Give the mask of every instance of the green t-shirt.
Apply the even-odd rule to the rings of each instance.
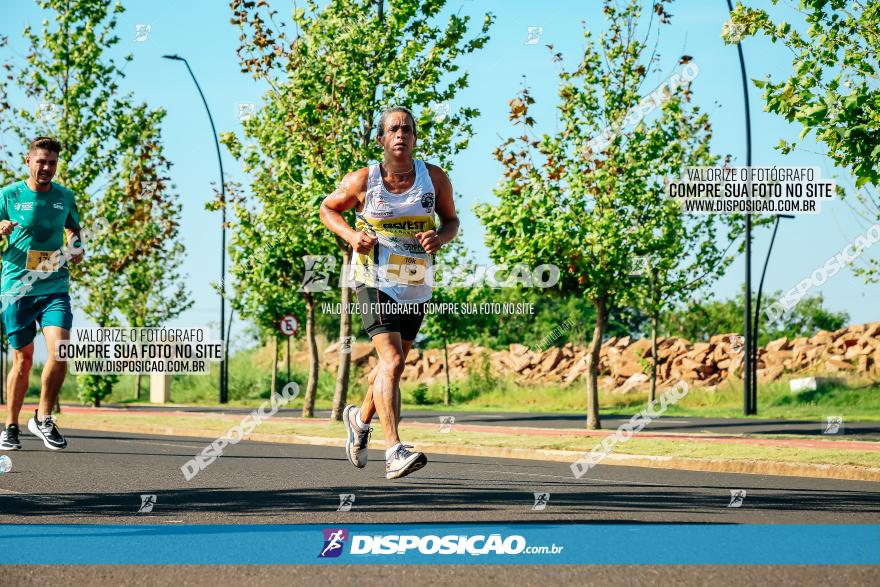
[[[9,243],[2,255],[2,272],[0,276],[0,296],[44,295],[69,291],[69,271],[61,251],[65,243],[65,228],[80,230],[80,219],[73,192],[53,182],[48,192],[33,192],[24,180],[0,188],[0,220],[9,220],[19,223],[8,237]]]

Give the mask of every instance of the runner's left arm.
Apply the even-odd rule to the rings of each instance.
[[[67,243],[71,250],[70,261],[75,264],[81,263],[84,255],[81,232],[81,219],[75,201],[71,195],[71,202],[67,217],[65,220],[65,231],[67,238]]]
[[[435,253],[442,246],[455,238],[459,229],[459,221],[455,208],[451,183],[445,172],[437,166],[429,165],[429,173],[435,189],[435,210],[440,220],[440,230],[430,230],[416,234],[426,252],[430,254]]]

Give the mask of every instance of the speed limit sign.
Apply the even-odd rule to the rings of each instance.
[[[291,336],[295,335],[298,329],[298,321],[295,316],[288,314],[282,317],[279,323],[279,328],[282,334],[286,336]]]

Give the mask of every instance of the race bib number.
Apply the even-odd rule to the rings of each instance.
[[[53,251],[49,251],[29,250],[27,256],[26,269],[30,271],[53,272],[58,271],[61,265],[60,262],[61,256],[55,255]]]
[[[423,285],[427,267],[427,259],[420,257],[406,256],[393,253],[389,254],[387,277],[399,283],[414,285]]]

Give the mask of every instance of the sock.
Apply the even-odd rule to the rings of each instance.
[[[391,457],[403,443],[399,442],[387,450],[386,451],[386,460],[390,459]]]
[[[358,410],[356,416],[356,424],[361,430],[365,429],[369,426],[369,422],[366,423],[361,420],[361,412],[362,411]]]

